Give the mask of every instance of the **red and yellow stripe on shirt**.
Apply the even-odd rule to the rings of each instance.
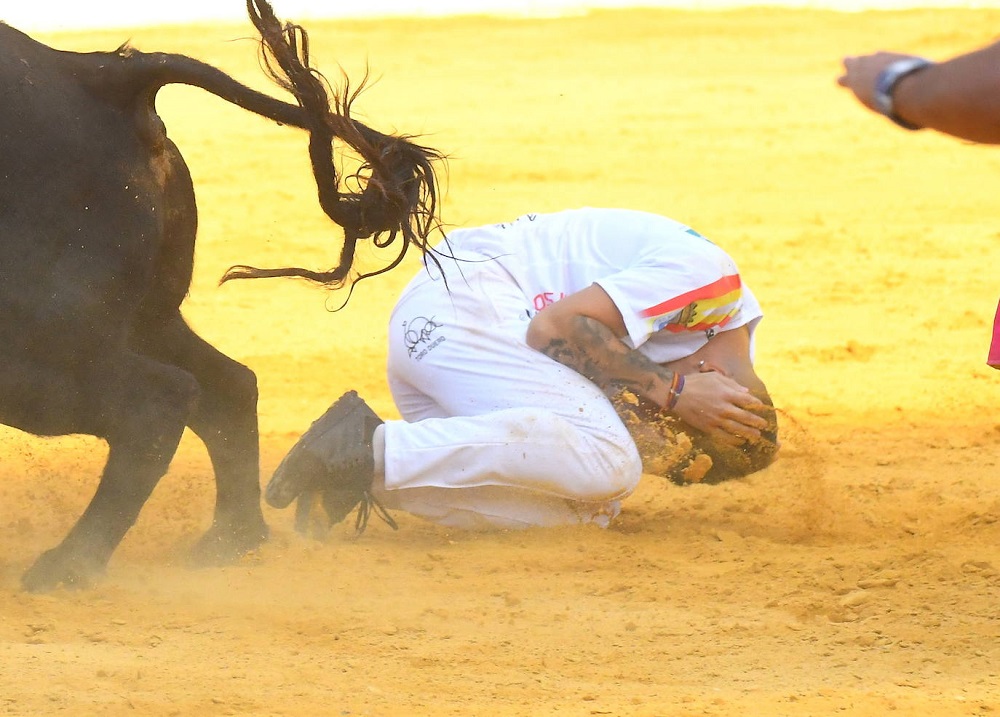
[[[716,281],[665,301],[640,312],[641,317],[650,321],[652,332],[665,330],[676,333],[683,331],[702,331],[725,326],[739,310],[742,296],[741,280],[738,274],[724,276]]]

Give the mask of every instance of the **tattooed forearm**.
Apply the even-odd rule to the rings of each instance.
[[[630,390],[645,397],[651,395],[658,385],[669,384],[672,374],[637,351],[630,349],[603,324],[587,316],[577,316],[572,321],[565,336],[552,339],[539,350],[554,360],[573,369],[595,383],[604,391],[611,385]]]

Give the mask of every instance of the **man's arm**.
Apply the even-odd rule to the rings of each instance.
[[[931,129],[963,139],[987,144],[1000,144],[1000,42],[946,61],[931,65],[903,77],[892,92],[894,114],[910,124]],[[851,90],[864,105],[876,111],[875,90],[878,75],[893,62],[911,56],[879,51],[871,55],[843,58],[844,72],[837,83]]]
[[[605,390],[611,383],[627,387],[639,396],[665,407],[668,403],[673,373],[623,343],[621,339],[627,333],[619,310],[604,290],[596,284],[566,297],[538,312],[529,324],[526,340],[530,346],[583,375]],[[692,426],[711,435],[721,442],[737,445],[747,440],[757,441],[767,424],[765,419],[750,411],[763,409],[764,404],[750,393],[747,388],[718,372],[686,374],[684,388],[677,399],[673,413]]]

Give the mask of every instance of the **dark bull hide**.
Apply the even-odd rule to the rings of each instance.
[[[248,0],[248,14],[261,35],[266,70],[297,102],[286,103],[249,89],[208,65],[180,55],[139,52],[123,46],[117,52],[75,53],[54,50],[0,22],[0,422],[37,435],[90,434],[106,440],[110,451],[97,491],[87,509],[60,545],[44,553],[22,577],[29,591],[86,584],[102,570],[168,466],[186,425],[205,442],[215,472],[217,499],[212,527],[196,546],[195,559],[206,565],[231,561],[265,541],[268,532],[260,508],[256,378],[251,370],[218,352],[186,326],[179,309],[191,281],[197,218],[190,173],[153,107],[158,89],[173,82],[194,85],[267,119],[309,131],[309,148],[321,206],[347,235],[339,265],[328,272],[234,267],[223,279],[292,274],[337,287],[349,279],[356,240],[370,237],[383,245],[399,238],[402,254],[411,243],[423,250],[436,220],[436,182],[432,164],[441,157],[402,138],[385,136],[349,119],[350,98],[329,100],[322,77],[309,66],[307,36],[300,27],[280,24],[265,0]],[[334,140],[352,146],[361,158],[360,193],[346,194],[334,168]]]

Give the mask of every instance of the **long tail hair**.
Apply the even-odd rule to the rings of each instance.
[[[434,164],[446,159],[434,149],[413,143],[412,137],[385,135],[351,119],[351,106],[364,87],[364,81],[353,91],[347,79],[341,93],[333,91],[325,77],[309,64],[309,38],[303,26],[279,21],[267,0],[247,0],[248,15],[261,35],[261,65],[275,83],[293,95],[303,111],[309,138],[309,154],[322,210],[344,230],[344,243],[337,266],[323,272],[294,267],[262,269],[244,265],[232,266],[220,280],[220,284],[232,279],[276,277],[300,277],[335,289],[390,270],[401,262],[411,244],[429,257],[429,236],[441,227],[438,213],[439,186]],[[357,241],[369,237],[377,247],[386,247],[401,239],[397,255],[384,267],[368,273],[352,275]],[[334,140],[339,140],[355,150],[361,161],[357,172],[345,178],[339,176],[335,162]],[[357,187],[357,192],[346,191],[345,186]]]

